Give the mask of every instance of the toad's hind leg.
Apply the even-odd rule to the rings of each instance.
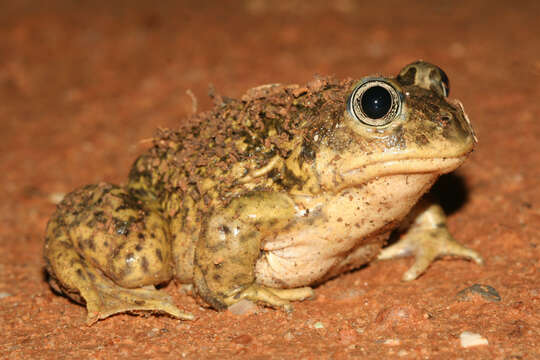
[[[136,311],[149,311],[166,313],[178,318],[191,319],[192,315],[181,312],[164,292],[158,291],[152,286],[168,281],[172,276],[171,256],[166,223],[157,212],[145,209],[122,188],[108,184],[86,186],[66,196],[51,219],[47,227],[45,247],[45,257],[51,285],[77,302],[85,303],[88,311],[88,325],[117,313]]]
[[[287,310],[291,309],[290,301],[303,300],[313,296],[313,290],[308,287],[289,289],[274,288],[257,283],[255,276],[255,264],[261,253],[261,240],[287,225],[295,216],[294,204],[288,196],[280,193],[271,193],[261,192],[235,199],[229,206],[213,215],[203,227],[196,249],[194,276],[194,282],[200,295],[216,309],[224,309],[242,299],[247,299]]]

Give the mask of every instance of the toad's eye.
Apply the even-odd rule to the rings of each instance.
[[[362,94],[361,100],[361,109],[365,115],[372,119],[379,119],[386,115],[391,108],[392,102],[392,98],[388,90],[381,86],[372,86]]]
[[[367,125],[372,126],[383,126],[388,124],[396,118],[400,111],[401,107],[401,97],[397,90],[389,83],[385,81],[377,79],[370,79],[358,85],[352,92],[348,100],[348,110],[354,118]]]

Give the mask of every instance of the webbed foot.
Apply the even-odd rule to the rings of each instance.
[[[478,253],[458,243],[449,232],[446,226],[446,218],[441,207],[435,204],[425,202],[420,204],[419,210],[414,213],[415,217],[410,227],[397,243],[391,245],[383,249],[377,259],[383,260],[406,256],[412,254],[415,256],[415,261],[411,268],[404,273],[402,280],[407,281],[413,280],[420,276],[429,266],[434,260],[442,256],[449,255],[471,259],[479,264],[483,264],[483,259]]]
[[[139,311],[149,311],[153,313],[164,313],[176,318],[184,320],[193,320],[194,316],[189,313],[183,312],[175,306],[170,296],[164,292],[156,290],[152,285],[141,288],[133,289],[129,289],[123,288],[111,282],[107,283],[101,281],[95,285],[93,289],[86,289],[86,291],[81,291],[82,295],[85,299],[88,312],[87,319],[87,324],[91,325],[99,320],[104,319],[112,315],[120,313]]]

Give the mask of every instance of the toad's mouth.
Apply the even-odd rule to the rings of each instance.
[[[376,178],[385,177],[395,175],[424,174],[428,174],[436,176],[451,172],[460,166],[464,162],[469,153],[463,155],[452,157],[430,158],[409,158],[394,160],[376,162],[363,165],[340,173],[340,180],[338,180],[341,189],[353,186],[364,184]]]

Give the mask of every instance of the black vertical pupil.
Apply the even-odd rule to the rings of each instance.
[[[362,110],[366,116],[373,119],[377,119],[381,118],[387,114],[391,108],[392,103],[392,99],[391,95],[388,90],[381,86],[373,86],[364,92],[361,99],[361,104]]]

